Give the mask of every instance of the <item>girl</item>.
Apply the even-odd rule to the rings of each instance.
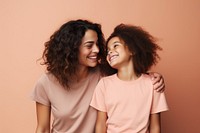
[[[159,93],[154,90],[150,76],[146,74],[152,65],[157,63],[157,60],[159,57],[156,51],[161,49],[155,42],[152,36],[141,28],[136,26],[120,24],[114,30],[114,31],[108,39],[106,44],[107,46],[107,61],[111,67],[117,70],[116,74],[106,77],[102,78],[97,85],[90,105],[98,110],[96,125],[96,133],[160,133],[160,112],[168,110],[168,107],[165,98],[164,93]]]

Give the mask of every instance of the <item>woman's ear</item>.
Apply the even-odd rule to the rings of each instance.
[[[133,56],[136,54],[134,52],[130,52],[130,55]]]

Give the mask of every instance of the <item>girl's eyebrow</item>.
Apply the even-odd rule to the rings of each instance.
[[[117,43],[121,43],[119,41],[115,41],[114,43],[113,41],[113,44]]]
[[[120,41],[116,41],[112,43],[111,46],[115,44],[120,43]],[[109,46],[107,45],[108,50],[109,48]]]

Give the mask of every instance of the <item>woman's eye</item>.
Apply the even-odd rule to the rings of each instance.
[[[93,46],[91,45],[86,46],[89,48],[90,48]]]
[[[92,48],[93,44],[87,44],[86,47],[88,48]]]

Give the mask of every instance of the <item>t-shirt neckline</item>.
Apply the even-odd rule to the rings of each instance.
[[[131,82],[131,84],[135,82],[137,82],[143,78],[141,77],[145,76],[143,74],[139,75],[141,76],[134,80],[124,80],[120,79],[117,75],[117,73],[113,75],[115,79],[119,82],[127,84],[130,84]]]

